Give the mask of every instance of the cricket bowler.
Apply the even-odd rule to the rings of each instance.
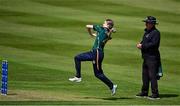
[[[82,79],[81,74],[81,62],[84,61],[92,61],[94,72],[95,76],[103,82],[108,86],[111,92],[111,95],[115,95],[117,87],[117,85],[116,84],[112,84],[114,83],[104,75],[102,67],[102,64],[104,56],[104,47],[107,42],[108,41],[112,39],[111,35],[114,31],[115,33],[114,27],[113,29],[114,24],[113,20],[109,19],[106,19],[101,27],[101,25],[86,25],[88,32],[92,37],[95,37],[95,41],[93,46],[92,49],[88,52],[83,53],[79,54],[74,57],[75,64],[76,74],[73,78],[69,78],[69,81],[76,82],[81,82]],[[95,31],[96,33],[93,32]]]

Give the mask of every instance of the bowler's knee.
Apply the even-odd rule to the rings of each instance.
[[[95,77],[99,79],[101,79],[103,76],[103,74],[95,73]]]
[[[75,61],[79,61],[80,59],[79,55],[76,55],[74,58]]]

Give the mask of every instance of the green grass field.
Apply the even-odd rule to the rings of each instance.
[[[9,91],[7,96],[0,96],[0,105],[5,104],[37,104],[50,104],[48,105],[56,104],[73,105],[71,104],[82,105],[164,105],[180,105],[180,22],[180,0],[0,0],[0,59],[7,59],[9,62]],[[164,73],[163,77],[159,82],[160,100],[152,101],[153,100],[135,98],[135,95],[140,91],[141,85],[141,63],[142,63],[140,51],[136,47],[136,43],[140,41],[143,33],[144,25],[142,21],[147,15],[153,15],[158,19],[160,24],[157,26],[161,33],[161,46],[160,48]],[[74,63],[74,57],[76,54],[90,50],[93,44],[94,40],[89,36],[85,27],[86,24],[102,24],[106,18],[110,18],[114,20],[117,31],[113,36],[113,39],[105,46],[105,56],[103,64],[103,68],[106,75],[114,82],[119,85],[118,86],[117,94],[112,97],[108,88],[94,76],[91,62],[86,62],[82,63],[82,73],[83,79],[82,83],[73,83],[68,81],[68,78],[73,76],[75,72]]]

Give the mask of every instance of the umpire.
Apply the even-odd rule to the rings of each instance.
[[[145,22],[145,27],[146,25],[145,32],[143,38],[141,42],[137,44],[137,48],[141,50],[143,60],[142,71],[142,79],[143,83],[142,88],[140,93],[135,96],[137,97],[147,97],[150,99],[161,99],[159,98],[158,85],[157,80],[158,80],[157,76],[157,72],[160,65],[160,54],[159,50],[160,40],[160,32],[156,28],[156,24],[158,24],[155,17],[151,16],[147,16],[145,20],[142,21]],[[151,83],[151,87],[152,95],[148,97],[149,86],[149,83]]]

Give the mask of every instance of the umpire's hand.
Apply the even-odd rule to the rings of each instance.
[[[139,43],[135,46],[139,49],[143,48],[142,47],[142,44],[140,43]]]

